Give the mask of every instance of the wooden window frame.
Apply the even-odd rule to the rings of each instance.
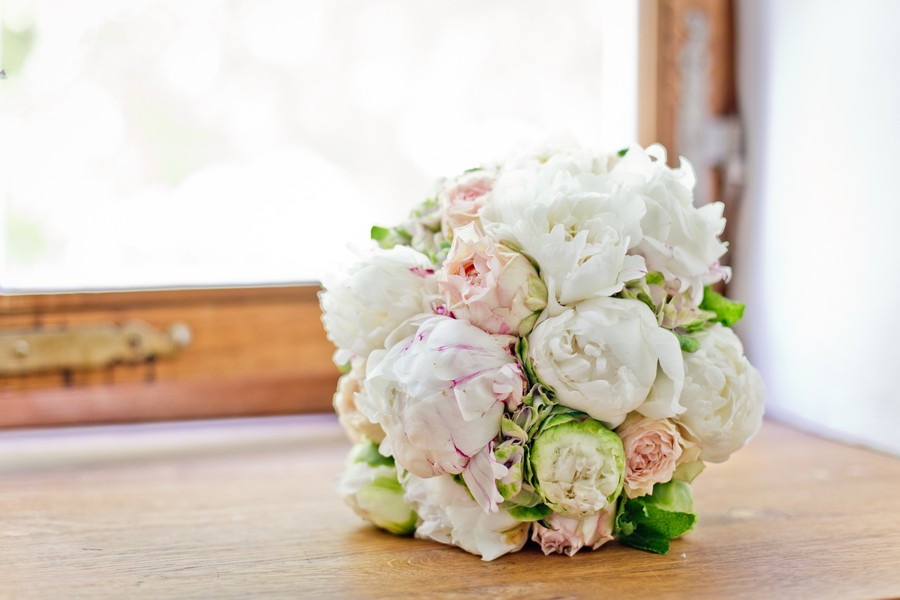
[[[334,349],[325,337],[317,295],[318,285],[286,285],[278,286],[207,289],[0,295],[0,330],[80,325],[138,319],[162,330],[177,322],[188,324],[193,340],[180,356],[133,365],[119,364],[96,371],[0,377],[0,428],[285,414],[328,411],[339,373],[330,360]],[[685,38],[685,17],[701,13],[710,25],[710,114],[721,115],[734,110],[734,36],[732,0],[640,0],[639,143],[662,142],[670,151],[670,157],[676,160],[679,147],[677,127],[681,74],[677,58]]]
[[[137,319],[163,330],[179,322],[189,326],[193,340],[181,354],[172,358],[135,365],[121,364],[95,371],[25,375],[0,379],[0,428],[285,414],[329,410],[338,372],[331,360],[333,349],[323,330],[317,297],[318,285],[292,285],[286,286],[209,289],[7,295],[0,297],[0,330],[20,330],[65,325],[72,326]]]

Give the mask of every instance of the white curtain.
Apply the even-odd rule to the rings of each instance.
[[[769,392],[768,414],[817,432],[900,454],[900,161],[900,3],[895,0],[741,0],[739,7],[739,73],[741,110],[746,134],[748,164],[746,189],[736,247],[735,279],[731,294],[748,302],[748,309],[740,330],[752,359],[763,372]]]

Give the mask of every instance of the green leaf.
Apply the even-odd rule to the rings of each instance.
[[[533,367],[533,364],[528,355],[528,342],[526,337],[520,337],[515,348],[516,355],[520,363],[523,367],[529,383],[532,386],[541,383]]]
[[[634,298],[643,303],[649,307],[651,311],[655,314],[657,310],[657,308],[652,299],[648,294],[642,291],[639,291]]]
[[[389,229],[381,226],[375,225],[371,227],[370,234],[370,238],[380,243],[385,241],[389,238],[391,233]]]
[[[520,521],[527,522],[542,520],[550,516],[552,510],[544,504],[540,504],[531,507],[521,506],[513,506],[508,509],[509,515]]]
[[[507,425],[505,431],[502,420],[501,425],[501,434],[508,439],[518,439],[524,443],[534,435],[546,418],[554,410],[555,402],[547,396],[547,392],[541,384],[535,384],[523,398],[522,404],[509,417],[518,429],[513,429],[511,425]]]
[[[515,496],[504,500],[500,507],[505,510],[509,510],[516,507],[532,508],[544,503],[541,497],[530,483],[523,483],[521,491]]]
[[[741,319],[745,308],[744,304],[737,302],[731,300],[714,291],[709,285],[704,288],[704,294],[703,299],[700,305],[701,309],[713,312],[716,316],[711,320],[721,323],[726,326],[731,327]]]
[[[696,515],[692,513],[693,505],[689,484],[679,481],[672,481],[665,484],[657,484],[652,495],[632,499],[622,498],[616,517],[616,530],[622,543],[637,548],[662,554],[669,550],[669,540],[676,538],[690,531],[696,521]]]
[[[707,320],[699,320],[680,326],[688,333],[695,333],[700,331],[704,329],[707,324]]]
[[[363,462],[372,467],[382,466],[389,466],[393,467],[395,464],[393,457],[389,457],[381,455],[376,444],[370,441],[368,441],[359,445],[356,449],[353,456],[353,462]]]
[[[627,148],[623,148],[617,151],[617,155],[620,157],[624,157],[627,153],[629,149],[629,148],[625,147]]]
[[[700,344],[695,338],[675,332],[672,333],[677,337],[682,350],[682,351],[686,352],[691,353],[695,352],[700,349]]]
[[[501,420],[501,426],[500,433],[502,438],[518,440],[524,444],[528,439],[528,433],[523,428],[523,427],[511,418],[509,414],[505,414]],[[495,458],[500,459],[500,447],[495,452]]]
[[[620,508],[616,518],[616,529],[621,543],[635,548],[660,554],[667,554],[670,545],[668,537],[654,528],[644,525],[643,521],[647,518],[643,511],[643,507],[639,504],[627,499],[620,504]]]
[[[409,245],[412,239],[412,235],[401,227],[388,228],[376,225],[371,227],[370,234],[371,239],[377,242],[381,248],[388,249],[392,248],[398,245]]]
[[[544,420],[539,429],[538,433],[542,432],[555,427],[574,421],[582,422],[591,418],[587,414],[564,406],[556,405],[552,409],[548,417]]]
[[[646,283],[649,285],[663,285],[665,280],[662,274],[658,272],[649,272],[645,277]]]
[[[352,364],[348,360],[348,362],[337,366],[338,371],[342,374],[345,375],[350,373],[352,369]]]

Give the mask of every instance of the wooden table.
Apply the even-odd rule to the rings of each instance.
[[[695,531],[673,544],[670,554],[659,556],[611,544],[597,552],[544,558],[534,547],[488,564],[457,549],[426,541],[396,538],[365,526],[337,497],[331,484],[348,446],[332,418],[306,418],[0,434],[0,598],[249,597],[452,597],[471,594],[484,598],[604,597],[779,598],[900,597],[900,460],[815,438],[769,422],[750,446],[725,465],[711,465],[695,484],[699,524]]]

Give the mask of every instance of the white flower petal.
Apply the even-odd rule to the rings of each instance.
[[[760,374],[749,362],[744,355],[741,343],[731,329],[717,324],[715,327],[698,336],[701,348],[696,352],[685,355],[685,383],[681,401],[686,409],[678,418],[696,437],[702,447],[701,460],[712,462],[724,462],[731,453],[743,447],[760,427],[764,410],[765,390]]]

